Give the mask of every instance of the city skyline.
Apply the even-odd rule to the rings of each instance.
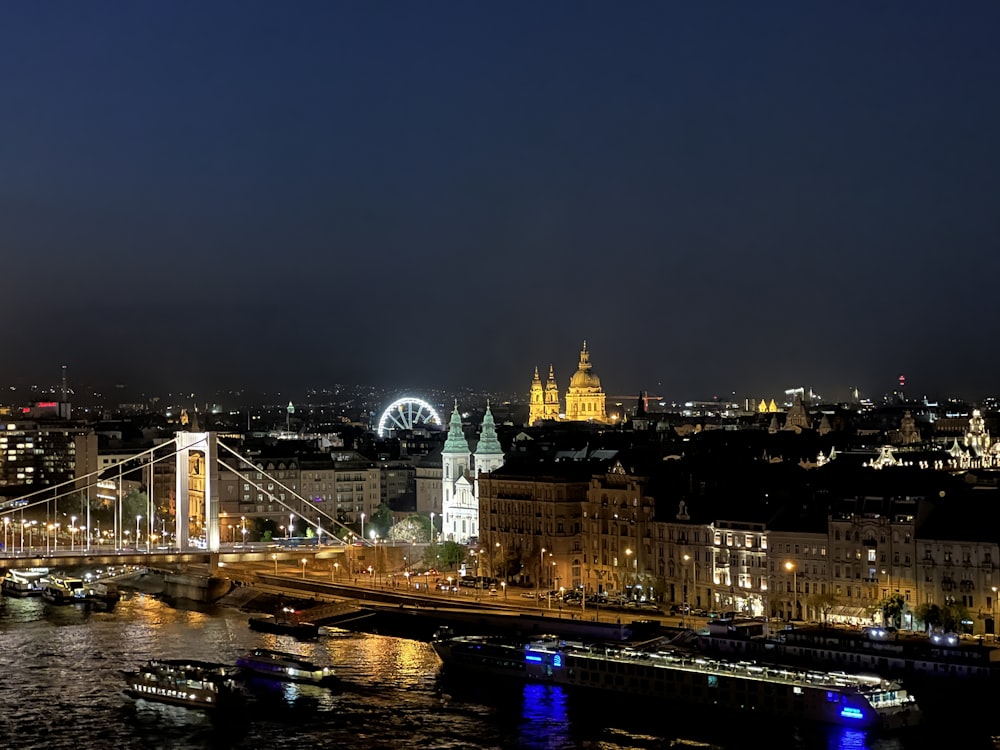
[[[987,341],[992,309],[989,281],[997,272],[1000,102],[992,92],[1000,75],[996,3],[971,3],[958,12],[927,2],[896,9],[855,2],[827,9],[777,1],[764,7],[725,3],[704,7],[583,3],[437,5],[299,3],[293,12],[270,3],[221,2],[120,7],[51,3],[6,8],[0,26],[0,63],[10,83],[0,133],[4,216],[0,235],[11,324],[3,334],[2,384],[58,383],[60,365],[69,366],[71,383],[122,383],[144,392],[249,390],[293,393],[340,383],[527,392],[536,365],[567,384],[584,338],[609,397],[650,392],[670,400],[774,396],[787,387],[812,387],[830,401],[889,392],[903,373],[911,396],[979,398],[994,391],[1000,356]]]

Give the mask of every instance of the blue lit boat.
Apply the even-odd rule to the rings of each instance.
[[[461,636],[436,640],[432,645],[448,670],[493,676],[503,675],[659,700],[742,711],[746,713],[867,728],[897,729],[918,724],[922,716],[915,700],[899,683],[872,676],[830,672],[798,671],[753,662],[716,660],[670,648],[642,648],[616,645],[586,645],[546,636],[525,643],[480,636]]]
[[[283,681],[323,686],[330,686],[336,684],[338,680],[332,668],[318,666],[294,654],[259,648],[247,652],[237,658],[236,666],[252,676],[261,676]]]

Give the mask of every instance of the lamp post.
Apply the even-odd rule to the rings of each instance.
[[[307,560],[306,558],[302,558],[300,561],[302,566],[302,578],[304,581],[305,577],[305,572],[306,568]]]
[[[364,540],[364,529],[365,513],[361,511],[360,516],[360,537]]]
[[[246,544],[246,536],[247,532],[246,523],[246,517],[241,515],[241,527],[242,543],[244,547]]]
[[[4,529],[4,550],[5,556],[8,552],[8,530],[10,522],[10,518],[6,515],[3,519]]]
[[[797,609],[797,573],[795,564],[788,560],[785,564],[786,570],[791,571],[793,579],[792,595],[791,602],[791,620],[796,619]]]
[[[235,544],[235,528],[233,524],[228,524],[228,528],[230,531],[231,543]]]
[[[75,551],[75,537],[77,516],[71,516],[71,524],[69,529],[71,536],[71,551]]]
[[[994,641],[998,640],[997,639],[997,635],[996,616],[997,607],[996,603],[997,587],[993,585],[992,590],[993,594],[992,605],[993,627],[993,631]]]
[[[288,536],[289,540],[293,535],[294,525],[294,520],[295,516],[293,514],[289,514]]]
[[[338,562],[334,562],[332,570],[333,574],[331,579],[331,583],[339,577],[339,569],[340,563]]]
[[[136,551],[138,551],[140,539],[140,526],[139,526],[142,516],[140,515],[136,515],[136,524],[135,547]]]
[[[684,567],[683,597],[681,615],[681,626],[686,627],[686,617],[688,609],[688,569],[687,564],[691,559],[690,555],[684,554],[682,558],[685,564]]]
[[[504,547],[500,541],[495,542],[495,547],[499,549],[500,553],[500,562],[503,566],[504,578],[506,581],[506,564],[504,552]]]
[[[540,598],[540,589],[542,582],[543,573],[544,567],[544,557],[546,552],[546,548],[542,547],[540,551],[540,561],[538,575],[537,585],[538,589],[536,598]]]
[[[629,548],[626,548],[625,552],[626,558],[626,573],[631,566],[630,564],[632,560],[633,551]],[[635,581],[633,580],[631,589],[632,597],[630,598],[634,598],[634,585]]]
[[[275,575],[277,575],[278,569],[277,558],[277,554],[272,554],[271,556],[274,563],[274,571]]]
[[[46,533],[45,537],[46,541],[46,556],[49,556],[51,553],[51,546],[50,542],[53,529],[54,528],[52,524],[48,524],[46,528]]]
[[[507,584],[506,580],[501,582],[501,587],[503,591],[503,597],[506,602],[507,598]]]
[[[436,541],[436,529],[434,520],[436,513],[432,511],[430,513],[430,537],[429,541],[432,543]]]

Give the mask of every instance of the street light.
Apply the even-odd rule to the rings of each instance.
[[[332,578],[332,581],[339,577],[339,566],[340,566],[339,562],[335,562],[333,566],[334,578]]]
[[[274,571],[275,575],[277,575],[278,569],[277,558],[277,554],[272,554],[271,556],[274,563]]]
[[[431,543],[435,542],[436,538],[436,529],[434,521],[436,513],[432,511],[430,514],[430,524],[431,528],[430,533],[430,541]]]
[[[229,524],[228,527],[230,531],[231,539],[231,543],[235,544],[235,528],[233,524]]]
[[[687,564],[691,559],[690,555],[684,554],[682,557],[684,564],[683,600],[681,614],[682,614],[681,621],[682,627],[685,627],[685,620],[688,609],[688,569]]]
[[[136,525],[135,546],[135,550],[138,551],[140,539],[140,526],[139,526],[142,516],[140,515],[136,515]]]
[[[241,525],[242,543],[244,547],[246,544],[246,536],[247,532],[246,523],[246,517],[241,515]]]
[[[49,556],[51,553],[51,546],[50,542],[51,534],[54,528],[53,524],[48,524],[46,528],[47,530],[45,537],[46,541],[46,556]]]
[[[992,605],[993,625],[993,629],[994,641],[998,640],[997,639],[996,614],[997,609],[996,602],[997,586],[992,586],[993,596]]]
[[[71,551],[75,550],[75,537],[77,516],[71,516],[71,524],[69,528],[71,535]]]
[[[791,605],[792,610],[790,619],[794,620],[796,617],[798,607],[797,598],[797,573],[795,564],[788,560],[785,564],[786,570],[791,571],[793,578],[793,585]]]
[[[10,522],[10,518],[6,515],[3,519],[4,529],[4,553],[7,554],[8,552],[8,530]]]
[[[625,552],[626,558],[626,572],[630,566],[629,563],[632,559],[633,552],[630,548],[626,548]],[[634,598],[634,581],[633,579],[632,593],[632,598]]]
[[[365,513],[361,511],[360,516],[360,537],[364,540],[364,527]]]
[[[302,568],[302,575],[303,581],[305,578],[305,571],[307,562],[307,558],[302,558],[300,562],[301,562]]]
[[[547,550],[543,547],[540,551],[540,561],[538,577],[537,585],[538,589],[536,598],[540,598],[540,589],[542,581],[544,566],[544,557]]]
[[[293,535],[294,525],[294,514],[289,514],[288,536],[289,540]]]
[[[500,541],[495,542],[495,547],[499,548],[500,552],[500,561],[503,565],[504,575],[505,580],[506,578],[506,564],[504,552],[504,548]]]

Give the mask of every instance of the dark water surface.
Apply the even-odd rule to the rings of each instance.
[[[667,705],[638,705],[606,696],[584,695],[552,686],[489,680],[466,682],[442,679],[439,661],[428,644],[404,639],[337,631],[312,643],[250,631],[245,614],[229,608],[177,609],[149,595],[126,595],[113,613],[90,612],[74,605],[57,607],[35,599],[0,598],[0,747],[27,750],[129,748],[296,748],[534,748],[552,750],[571,748],[692,748],[706,742],[721,748],[800,748],[896,750],[951,747],[994,747],[989,731],[972,729],[964,722],[937,726],[912,736],[883,738],[861,731],[822,727],[796,727],[778,720],[752,725],[739,716],[701,715]],[[294,652],[318,663],[333,663],[345,686],[337,690],[280,684],[265,686],[245,710],[219,716],[182,708],[125,698],[121,670],[132,670],[149,658],[186,658],[233,663],[240,651],[259,646]]]

